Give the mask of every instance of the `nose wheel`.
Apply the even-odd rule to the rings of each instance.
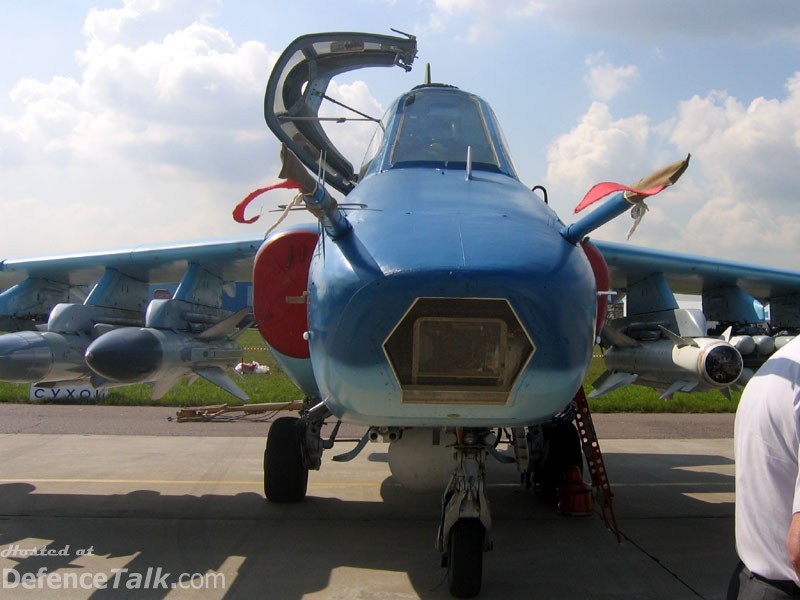
[[[480,591],[482,583],[483,553],[490,548],[488,533],[491,527],[491,519],[488,499],[485,493],[485,460],[488,453],[488,446],[484,437],[489,434],[486,430],[458,429],[457,434],[457,443],[454,449],[455,468],[443,497],[443,508],[436,548],[442,553],[443,565],[448,568],[447,575],[449,591],[456,598],[468,598],[476,596]]]
[[[457,520],[450,531],[447,557],[448,579],[449,592],[456,598],[470,598],[475,596],[479,593],[482,583],[482,568],[486,531],[480,519],[468,518]]]

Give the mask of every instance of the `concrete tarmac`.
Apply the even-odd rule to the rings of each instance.
[[[450,598],[434,544],[440,509],[440,494],[413,494],[400,487],[390,474],[386,460],[387,444],[371,444],[351,463],[332,463],[331,456],[353,447],[346,441],[327,453],[321,470],[310,474],[307,500],[297,505],[268,504],[263,498],[262,461],[266,423],[168,423],[158,435],[141,434],[142,423],[162,421],[162,409],[126,409],[122,433],[96,433],[105,407],[77,407],[83,415],[60,432],[41,432],[60,427],[43,424],[70,407],[36,406],[39,424],[25,416],[31,409],[0,407],[0,598],[204,598],[327,599]],[[735,561],[733,530],[734,481],[730,415],[708,419],[708,437],[695,434],[699,416],[691,423],[654,416],[663,437],[637,436],[649,416],[595,416],[615,500],[614,507],[623,543],[605,527],[599,514],[585,518],[560,517],[518,485],[515,468],[490,459],[488,474],[495,548],[485,555],[482,598],[597,599],[722,599]],[[628,434],[604,438],[603,430],[628,429]]]

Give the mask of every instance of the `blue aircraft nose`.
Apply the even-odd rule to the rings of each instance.
[[[353,235],[342,237],[320,251],[310,267],[308,315],[310,352],[315,375],[330,411],[356,421],[409,425],[419,422],[470,426],[488,423],[513,425],[539,422],[564,409],[580,385],[591,356],[596,318],[596,289],[592,269],[581,247],[565,242],[547,208],[516,183],[485,174],[468,182],[461,173],[430,170],[419,173],[392,172],[363,181],[362,193],[380,210],[353,216]]]
[[[132,383],[145,381],[161,366],[163,355],[161,344],[158,338],[149,330],[142,328],[123,328],[108,332],[90,344],[85,353],[86,362],[93,371],[104,378],[114,381]]]
[[[53,363],[53,356],[49,345],[39,332],[21,332],[7,334],[0,336],[0,380],[19,383],[32,383],[42,380],[50,370]]]

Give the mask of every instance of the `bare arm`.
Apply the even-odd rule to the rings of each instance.
[[[790,560],[799,579],[800,577],[800,512],[793,514],[787,538],[787,547]]]

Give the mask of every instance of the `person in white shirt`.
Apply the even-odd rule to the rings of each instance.
[[[765,599],[800,598],[800,479],[798,475],[798,445],[800,441],[800,335],[769,358],[746,386],[737,409],[734,435],[736,474],[735,534],[737,552],[741,561],[733,573],[728,590],[728,599]]]

